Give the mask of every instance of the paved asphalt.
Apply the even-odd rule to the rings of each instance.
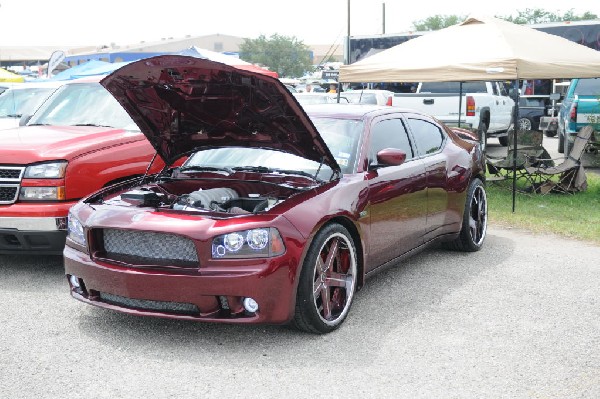
[[[471,255],[432,248],[368,280],[357,296],[346,323],[338,331],[321,337],[302,333],[280,326],[242,326],[196,323],[133,317],[89,306],[70,298],[60,257],[0,256],[0,398],[311,398],[315,397],[388,398],[600,398],[600,247],[550,236],[540,236],[491,226],[484,249]]]

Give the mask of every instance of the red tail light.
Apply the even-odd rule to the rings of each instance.
[[[392,106],[392,96],[389,96],[386,102],[386,106]]]
[[[466,101],[466,116],[475,116],[475,101],[474,97],[471,96],[467,96]]]
[[[569,115],[571,123],[572,122],[576,122],[577,118],[577,102],[575,102],[571,107],[570,111],[570,115]]]

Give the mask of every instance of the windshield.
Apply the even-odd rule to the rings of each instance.
[[[68,84],[61,87],[35,114],[29,124],[34,124],[61,126],[103,126],[129,130],[140,130],[137,126],[112,95],[98,83],[88,83],[84,84]]]
[[[32,114],[56,88],[27,88],[25,89],[10,89],[4,92],[0,96],[0,118],[13,117],[20,117],[24,114]]]
[[[273,170],[283,170],[287,173],[293,171],[307,173],[322,180],[329,180],[333,175],[332,169],[326,165],[322,165],[319,171],[319,163],[291,154],[273,150],[259,148],[237,147],[229,147],[204,150],[197,152],[190,157],[183,166],[183,169],[190,167],[201,167],[227,169],[250,167],[261,167]],[[363,121],[329,118],[312,118],[313,122],[338,163],[343,173],[353,173],[355,169],[356,155],[360,143],[360,139],[363,128]]]

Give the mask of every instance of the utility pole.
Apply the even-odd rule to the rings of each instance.
[[[344,59],[345,57],[344,64],[347,64],[346,65],[350,63],[350,0],[347,0],[347,29],[346,44],[344,53]]]
[[[383,2],[382,5],[382,34],[384,34],[386,33],[386,29],[385,22],[386,24],[385,6],[385,2]]]

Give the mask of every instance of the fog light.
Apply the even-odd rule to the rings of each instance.
[[[71,284],[74,288],[81,288],[80,282],[78,277],[74,275],[70,275],[69,280]]]
[[[244,298],[243,303],[245,310],[251,313],[256,313],[259,307],[257,302],[253,299],[251,298]]]

